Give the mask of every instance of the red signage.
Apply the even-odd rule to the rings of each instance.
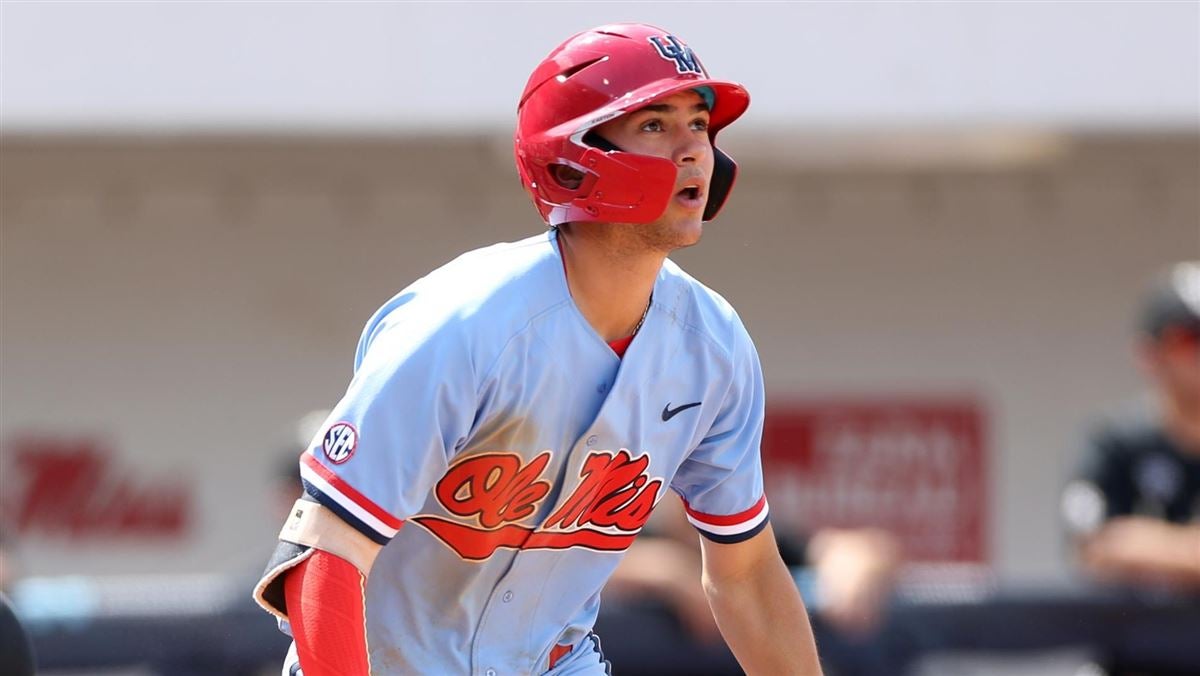
[[[763,440],[764,469],[773,522],[779,527],[809,532],[822,527],[880,527],[898,536],[910,561],[986,562],[987,558],[987,493],[984,413],[973,399],[924,400],[916,398],[856,400],[797,400],[768,407]]]
[[[177,537],[183,535],[191,519],[191,491],[181,479],[147,481],[132,476],[115,462],[111,453],[94,440],[72,440],[26,437],[7,443],[8,468],[17,472],[5,471],[4,513],[18,533],[72,538],[124,536],[139,537]]]

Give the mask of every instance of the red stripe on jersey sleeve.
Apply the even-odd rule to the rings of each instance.
[[[748,521],[752,519],[762,511],[766,504],[765,494],[754,505],[748,509],[733,515],[711,515],[694,510],[685,499],[682,501],[687,514],[696,520],[711,526],[735,526]]]
[[[347,498],[389,527],[397,530],[401,528],[403,520],[395,517],[356,490],[330,470],[323,465],[309,453],[305,453],[302,457],[302,461],[312,470]]]

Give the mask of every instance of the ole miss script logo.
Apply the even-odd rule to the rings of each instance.
[[[519,521],[533,515],[550,490],[550,482],[540,479],[552,455],[547,450],[526,463],[516,453],[488,453],[470,457],[452,466],[435,487],[436,498],[446,511],[465,520],[461,522],[427,514],[410,519],[434,534],[465,560],[484,560],[499,548],[526,549],[565,549],[576,546],[601,551],[620,551],[627,548],[650,516],[663,481],[647,477],[648,454],[633,459],[627,449],[616,452],[592,452],[580,469],[580,481],[572,493],[536,528],[519,525]]]

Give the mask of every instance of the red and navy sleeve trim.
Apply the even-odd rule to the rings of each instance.
[[[360,493],[306,452],[301,458],[301,477],[307,494],[379,545],[385,544],[396,535],[403,522]]]
[[[377,544],[386,545],[390,539],[378,533],[350,512],[329,496],[323,493],[309,482],[302,480],[306,499],[317,502],[328,509],[344,522]]]
[[[683,502],[687,518],[700,533],[709,540],[724,544],[732,544],[749,539],[763,530],[768,523],[768,505],[764,494],[751,508],[732,515],[712,515],[695,510],[684,500]]]

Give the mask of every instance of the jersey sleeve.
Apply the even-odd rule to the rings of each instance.
[[[1130,514],[1133,510],[1133,493],[1128,459],[1116,434],[1107,426],[1102,426],[1090,435],[1084,445],[1083,452],[1073,477],[1065,486],[1061,501],[1062,517],[1067,531],[1074,535],[1086,535],[1095,531],[1112,517]]]
[[[760,453],[764,412],[764,384],[757,353],[743,329],[743,337],[733,355],[731,382],[719,412],[707,434],[683,462],[670,485],[682,498],[687,518],[704,537],[719,543],[735,543],[751,538],[767,526],[768,506],[764,492]]]
[[[356,362],[356,372],[348,390],[324,423],[301,458],[301,475],[306,493],[372,540],[383,545],[396,534],[404,519],[420,510],[432,485],[445,472],[449,459],[468,432],[476,411],[477,397],[467,331],[453,318],[422,322],[419,309],[400,305],[364,333]]]

